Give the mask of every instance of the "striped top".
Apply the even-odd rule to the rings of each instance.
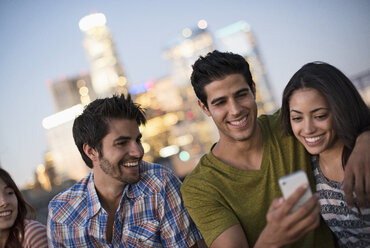
[[[24,248],[47,248],[48,244],[45,225],[44,225],[37,221],[33,220],[25,220],[24,224],[25,226],[24,238],[22,246]]]
[[[345,196],[343,190],[341,190],[342,183],[330,181],[325,177],[320,169],[318,156],[312,156],[312,162],[316,184],[316,190],[319,195],[319,200],[321,208],[321,215],[338,240],[340,247],[354,247],[358,248],[365,247],[370,247],[370,208],[362,209],[360,214],[356,207],[349,209],[345,200]]]
[[[70,188],[54,197],[49,204],[48,226],[47,231],[49,242],[49,247],[190,247],[202,237],[185,209],[180,192],[181,181],[169,169],[157,164],[148,163],[143,161],[140,167],[140,182],[126,186],[119,205],[115,215],[111,242],[106,241],[107,214],[100,202],[94,185],[92,172]]]

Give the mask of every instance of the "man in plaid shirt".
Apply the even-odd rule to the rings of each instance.
[[[89,104],[80,116],[75,119],[73,127],[73,134],[75,142],[85,162],[93,170],[90,174],[70,188],[54,197],[49,206],[47,229],[49,247],[196,247],[198,241],[202,242],[200,233],[186,211],[180,193],[181,181],[168,169],[160,165],[142,161],[144,152],[141,143],[141,134],[139,130],[139,125],[145,124],[146,120],[142,107],[132,102],[130,95],[122,95],[96,100]]]

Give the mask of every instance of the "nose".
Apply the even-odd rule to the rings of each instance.
[[[306,118],[306,120],[304,120],[304,130],[305,134],[309,134],[314,133],[316,129],[314,124],[312,118]]]
[[[140,158],[142,157],[144,152],[141,143],[136,142],[132,142],[130,146],[129,155],[136,158]]]
[[[7,196],[6,198],[2,193],[0,196],[0,207],[6,207],[8,204]]]
[[[230,103],[230,110],[229,110],[231,114],[235,116],[236,115],[237,115],[241,112],[241,108],[240,104],[236,101],[235,100],[231,100]]]

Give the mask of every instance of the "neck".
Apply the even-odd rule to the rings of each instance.
[[[319,162],[320,168],[325,177],[333,181],[339,182],[343,181],[344,176],[344,172],[342,160],[343,145],[341,142],[337,142],[331,148],[319,154]]]
[[[220,139],[212,151],[213,154],[219,159],[225,163],[233,167],[243,170],[259,170],[261,165],[263,152],[263,144],[262,133],[258,124],[256,129],[251,137],[246,140],[239,141],[235,141],[231,142]]]
[[[0,230],[0,248],[5,248],[5,245],[9,236],[9,229],[4,229],[6,230]]]
[[[98,194],[99,199],[103,207],[106,211],[110,213],[115,212],[118,206],[123,193],[124,187],[125,189],[126,184],[119,182],[115,179],[110,178],[112,177],[106,178],[101,178],[97,176],[96,177],[94,173],[94,184]]]

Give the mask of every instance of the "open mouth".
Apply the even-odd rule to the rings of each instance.
[[[304,137],[305,142],[309,145],[315,145],[319,143],[320,143],[324,136],[325,135],[322,135],[314,137],[307,138],[309,137]]]
[[[3,217],[11,215],[12,211],[3,211],[5,212],[0,212],[0,217]]]
[[[139,165],[139,161],[135,161],[133,162],[128,162],[123,164],[124,167],[135,167]]]
[[[234,127],[240,128],[246,126],[247,124],[247,117],[243,117],[242,119],[235,121],[231,121],[229,122],[231,126],[232,125]]]

